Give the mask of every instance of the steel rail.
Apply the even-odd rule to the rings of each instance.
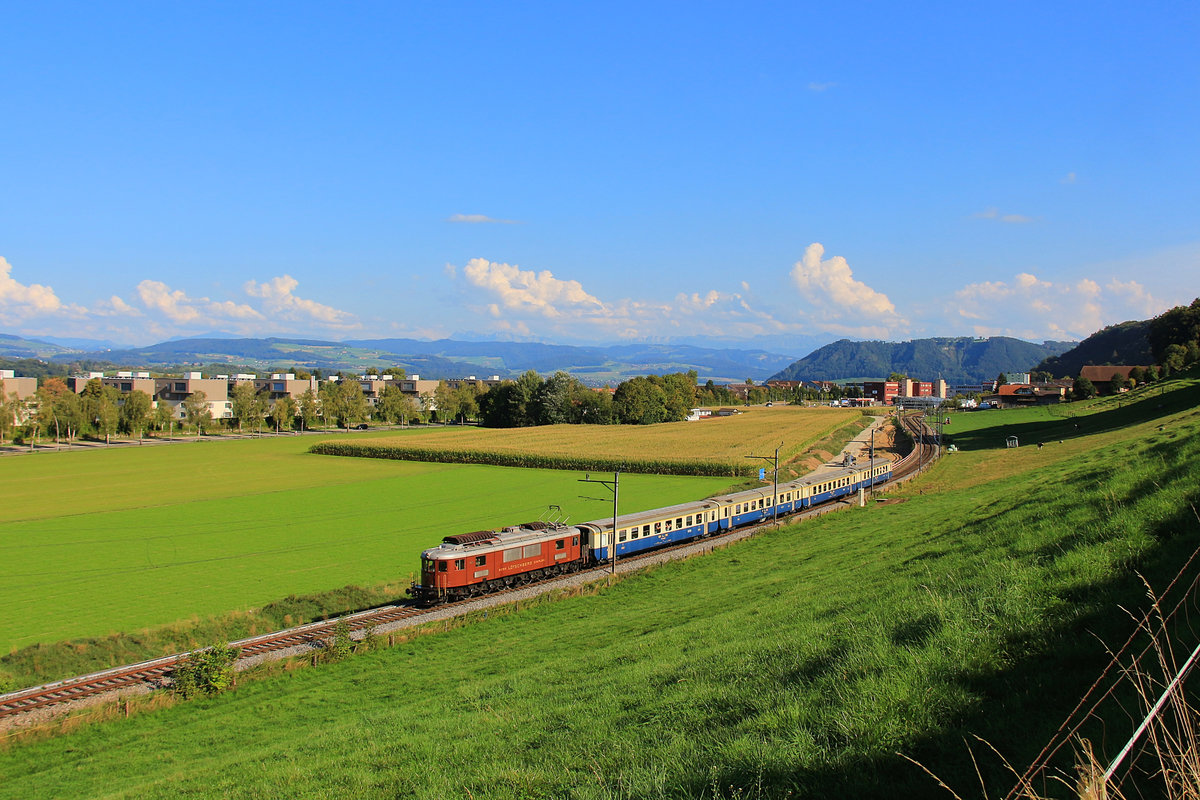
[[[299,646],[319,647],[331,637],[341,622],[347,622],[352,633],[369,627],[426,615],[485,599],[492,599],[535,586],[549,590],[566,578],[594,573],[599,577],[607,573],[607,566],[594,566],[568,575],[519,585],[429,608],[421,608],[407,602],[386,605],[231,642],[229,646],[237,650],[239,662]],[[28,688],[0,696],[0,720],[39,709],[72,703],[97,695],[140,687],[161,688],[170,684],[172,674],[179,663],[202,649],[172,655]],[[936,448],[925,441],[929,427],[915,420],[915,415],[903,415],[900,422],[913,434],[915,446],[911,452],[893,463],[891,485],[919,469],[924,454],[936,453]],[[744,534],[775,526],[774,520],[727,530],[622,558],[621,564],[631,564],[704,541],[717,542],[734,534]],[[845,498],[788,514],[793,520],[801,520],[826,513],[851,501]]]

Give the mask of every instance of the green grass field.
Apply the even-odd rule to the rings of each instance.
[[[1094,431],[1044,448],[982,446],[1009,425],[1045,435],[1060,420],[996,412],[991,427],[975,426],[978,444],[939,462],[928,475],[894,494],[902,503],[851,511],[780,529],[707,556],[637,574],[598,592],[504,613],[333,666],[305,669],[242,685],[225,696],[80,729],[52,740],[16,743],[0,754],[0,795],[7,797],[244,797],[585,798],[948,797],[927,775],[897,754],[912,755],[943,777],[963,797],[980,796],[978,767],[989,797],[1002,797],[1014,779],[979,736],[1020,769],[1039,751],[1132,627],[1127,611],[1146,605],[1142,577],[1161,590],[1200,542],[1200,384],[1190,379],[1159,399],[1117,409],[1076,407]],[[1108,706],[1106,719],[1083,730],[1109,756],[1136,722]],[[1071,794],[1058,785],[1038,785],[1053,797]],[[1069,752],[1056,765],[1071,776]]]
[[[420,550],[438,543],[444,535],[539,519],[553,503],[575,522],[611,515],[611,500],[570,473],[322,457],[305,453],[316,437],[281,437],[148,447],[33,454],[0,459],[0,483],[5,487],[0,552],[0,646],[5,651],[27,645],[134,630],[253,607],[293,594],[322,592],[349,584],[406,583],[418,564]],[[629,511],[702,497],[729,485],[729,480],[629,475],[622,483],[621,510]]]
[[[83,728],[47,741],[18,741],[0,753],[0,796],[101,796],[105,798],[394,796],[398,798],[938,798],[949,795],[898,753],[916,757],[966,798],[980,794],[977,762],[989,797],[1004,796],[1014,778],[979,735],[1019,769],[1032,760],[1132,627],[1127,610],[1146,606],[1143,578],[1161,590],[1200,543],[1200,382],[1186,379],[1139,403],[1074,407],[1079,432],[1068,438],[1060,417],[1031,410],[978,415],[991,424],[954,422],[965,447],[893,496],[905,502],[846,512],[781,529],[704,557],[642,573],[597,592],[501,614],[339,664],[248,682],[225,696]],[[1112,705],[1083,731],[1109,757],[1136,722]],[[1047,445],[1004,450],[1002,434],[1014,427]],[[1070,796],[1062,786],[1038,784],[1050,796]],[[1055,763],[1069,777],[1070,752]]]

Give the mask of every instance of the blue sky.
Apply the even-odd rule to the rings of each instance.
[[[289,3],[10,4],[3,25],[0,226],[0,331],[28,336],[79,336],[139,344],[214,331],[249,336],[525,338],[568,343],[638,341],[742,342],[788,353],[831,339],[1006,334],[1035,340],[1081,338],[1108,324],[1152,315],[1200,295],[1200,13],[1191,3],[798,4],[788,3],[423,4]]]

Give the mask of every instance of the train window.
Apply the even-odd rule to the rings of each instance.
[[[454,564],[454,568],[457,570],[461,570],[465,569],[465,559],[455,559]]]
[[[654,525],[654,530],[655,534],[662,534],[662,523],[657,521]]]
[[[639,539],[639,530],[636,526],[630,530],[630,538],[634,540]]]
[[[689,514],[686,518],[686,523],[689,527],[693,525],[693,516]]]
[[[683,518],[681,517],[676,519],[676,528],[682,528],[683,526]]]
[[[541,555],[541,543],[536,544],[526,545],[523,549],[523,556],[527,558]]]
[[[737,504],[735,507],[734,511],[735,515],[741,513],[741,504]]]
[[[672,529],[672,520],[668,519],[665,522],[665,530],[669,533]]]
[[[487,557],[483,555],[475,557],[474,563],[476,567],[485,566],[486,564]]]
[[[556,540],[555,545],[555,550],[564,550],[566,546],[565,540]]]
[[[623,530],[619,531],[618,542],[625,542],[627,537],[627,531]]]
[[[444,561],[440,561],[438,564],[438,571],[443,572],[447,571],[448,567],[448,563]]]
[[[579,536],[572,537],[572,546],[578,546],[579,542],[579,538]]]
[[[651,531],[650,532],[650,527],[648,524],[643,526],[642,531],[642,536],[649,536]]]
[[[505,563],[513,561],[520,560],[522,556],[522,551],[520,547],[503,550],[503,560]]]
[[[727,505],[723,510],[724,510],[724,514],[725,518],[730,516],[730,509]]]

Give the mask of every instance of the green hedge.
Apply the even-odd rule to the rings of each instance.
[[[617,471],[646,474],[717,477],[743,477],[757,474],[757,466],[733,464],[692,459],[671,460],[659,459],[632,459],[487,451],[481,450],[457,450],[334,442],[321,442],[309,449],[314,454],[431,462],[582,471]]]

